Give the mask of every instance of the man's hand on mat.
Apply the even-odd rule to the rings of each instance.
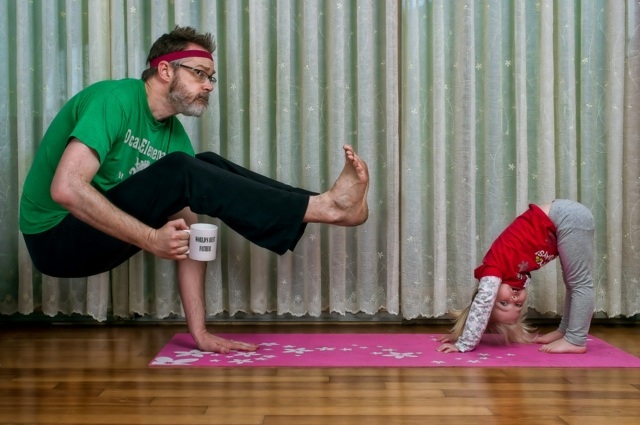
[[[199,350],[205,352],[215,352],[225,354],[229,353],[231,350],[244,351],[258,351],[259,345],[224,339],[209,333],[206,333],[200,336],[196,342]]]

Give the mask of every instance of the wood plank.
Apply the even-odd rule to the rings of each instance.
[[[531,416],[539,414],[542,409],[545,415],[562,416],[590,416],[629,417],[640,418],[640,407],[636,400],[626,400],[623,402],[606,399],[600,401],[575,399],[562,399],[558,401],[550,398],[542,400],[536,399],[529,399],[528,406],[524,403],[520,404],[503,405],[493,404],[489,408],[494,415],[505,416],[516,416],[520,415]]]
[[[406,397],[388,397],[383,394],[373,397],[353,397],[349,398],[329,396],[314,398],[288,398],[282,397],[276,392],[270,397],[261,397],[252,399],[251,405],[252,409],[288,409],[303,406],[307,408],[325,407],[329,406],[339,409],[368,408],[393,408],[399,407],[410,408],[415,407],[444,408],[448,411],[459,407],[460,403],[464,404],[466,400],[458,399],[455,404],[444,400],[440,397],[432,398]],[[224,410],[236,410],[246,408],[246,397],[223,397],[214,399],[209,397],[170,397],[155,397],[150,404],[161,406],[196,406],[208,405],[214,408]],[[484,407],[482,403],[469,403],[464,405],[474,411],[479,411],[478,407]]]
[[[449,425],[468,425],[476,423],[481,423],[495,425],[513,425],[515,422],[519,425],[568,425],[565,421],[558,417],[548,416],[524,417],[519,417],[515,420],[510,417],[493,417],[471,418],[467,416],[422,416],[418,415],[414,416],[373,416],[369,415],[361,416],[354,416],[338,415],[329,417],[322,415],[296,416],[278,415],[280,416],[266,416],[263,425],[326,425],[329,423],[332,425],[352,425],[356,424],[377,425],[424,425],[428,424]],[[628,425],[626,424],[615,424],[618,425]]]
[[[394,381],[385,383],[385,387],[390,390],[414,391],[451,390],[459,390],[461,385],[457,382],[412,382]],[[477,383],[471,382],[464,385],[464,390],[477,391],[495,391],[504,392],[523,391],[522,383],[518,382],[499,383],[489,382]],[[580,384],[565,382],[560,383],[539,383],[535,385],[535,391],[567,391],[585,388]],[[635,392],[639,390],[638,386],[625,383],[606,383],[598,386],[598,392],[605,392],[614,391],[623,392]]]
[[[16,406],[32,408],[35,406],[76,406],[80,405],[84,407],[120,405],[150,405],[154,399],[151,397],[80,397],[76,395],[54,394],[43,395],[23,394],[20,394],[8,397],[0,397],[0,406],[8,406],[15,410]]]
[[[323,415],[330,417],[338,415],[375,416],[413,416],[417,415],[428,416],[489,416],[493,414],[487,407],[464,406],[446,407],[436,406],[400,406],[396,405],[384,406],[361,406],[357,405],[337,406],[329,404],[318,406],[311,406],[305,404],[276,407],[272,406],[251,406],[252,412],[264,415],[283,415],[294,416]],[[211,414],[231,417],[246,411],[246,401],[243,407],[229,407],[221,405],[210,408]]]
[[[59,374],[41,377],[33,375],[15,377],[11,382],[59,382],[104,382],[106,378],[116,382],[175,382],[177,378],[175,375],[164,375],[148,376],[142,373],[128,376],[118,375],[108,378],[94,374],[89,375],[68,373],[70,374]],[[216,383],[301,383],[328,382],[329,377],[315,376],[291,376],[287,377],[258,375],[256,376],[230,376],[204,375],[200,377],[199,382]],[[191,378],[193,381],[197,378]]]
[[[54,415],[48,412],[21,412],[4,415],[0,415],[0,424],[23,425],[37,424],[42,425],[124,425],[189,425],[261,425],[263,421],[263,415],[239,414],[232,417],[227,417],[208,415],[184,415],[140,414],[133,412],[121,414],[113,414],[106,411],[100,411],[93,413],[62,413]]]
[[[78,416],[91,414],[96,415],[104,413],[111,415],[124,415],[128,414],[143,415],[194,416],[201,416],[207,413],[208,405],[176,406],[141,405],[125,404],[104,404],[91,406],[81,405],[74,405],[58,406],[52,405],[38,406],[34,411],[39,414],[45,414],[53,416],[68,415],[76,415]],[[0,406],[0,416],[7,416],[17,412],[15,408],[8,406]]]
[[[517,391],[491,391],[491,394],[494,399],[505,398],[511,399],[515,398],[520,399],[556,399],[566,397],[583,400],[602,399],[603,392],[597,388],[590,391],[581,390],[581,386],[576,388],[560,391],[523,390]],[[453,390],[443,390],[445,397],[460,398],[486,398],[487,391],[483,389],[479,390],[469,390],[467,389]],[[640,391],[608,391],[606,394],[608,399],[617,399],[640,400]]]
[[[566,416],[564,415],[560,417],[566,424],[571,425],[613,425],[611,424],[619,425],[638,425],[640,419],[635,416],[617,416],[613,415],[605,416]]]
[[[404,395],[404,391],[389,390],[384,388],[372,389],[368,386],[364,389],[329,387],[323,386],[309,389],[305,388],[292,389],[287,387],[282,389],[266,388],[245,388],[239,389],[219,388],[199,389],[185,388],[179,385],[179,396],[186,398],[194,397],[224,399],[243,398],[254,398],[259,399],[276,397],[285,399],[306,398],[317,398],[326,397],[329,391],[331,396],[345,399],[360,398],[398,397]],[[118,396],[127,397],[138,397],[143,398],[147,397],[168,398],[176,396],[176,389],[137,388],[135,389],[107,389],[101,393],[100,397],[114,398]],[[442,390],[434,389],[432,390],[419,390],[411,394],[411,398],[444,398]]]

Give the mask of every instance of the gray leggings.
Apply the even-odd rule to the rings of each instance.
[[[562,269],[563,278],[566,289],[563,314],[559,328],[567,341],[574,345],[585,346],[586,340],[595,306],[595,299],[593,281],[594,261],[594,243],[595,223],[592,213],[583,205],[574,201],[557,199],[552,202],[549,212],[549,217],[556,227],[557,231],[557,246]]]

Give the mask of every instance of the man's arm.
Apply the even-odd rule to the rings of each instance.
[[[185,233],[180,231],[189,228],[183,220],[170,221],[160,229],[154,229],[141,222],[134,217],[124,212],[111,203],[90,184],[100,166],[96,152],[77,139],[72,139],[67,146],[63,154],[53,179],[51,187],[51,193],[53,200],[61,205],[77,218],[105,233],[131,244],[162,258],[178,260],[187,258],[188,238]]]
[[[257,351],[258,345],[223,339],[208,332],[206,328],[206,324],[204,294],[204,285],[207,262],[197,261],[188,259],[177,262],[180,294],[184,310],[189,331],[194,339],[199,350],[207,352],[213,352],[228,353],[232,350],[251,351]]]
[[[197,345],[201,351],[227,353],[231,350],[254,351],[258,349],[257,345],[234,341],[226,340],[209,333],[206,328],[204,290],[207,262],[197,261],[188,258],[177,262],[180,294],[189,330]],[[197,221],[197,215],[188,208],[186,208],[172,218],[183,220],[190,225]]]
[[[200,349],[204,351],[227,352],[231,349],[255,351],[258,346],[225,340],[210,334],[206,330],[204,296],[204,282],[207,263],[190,260],[186,254],[188,250],[188,234],[183,231],[189,228],[187,223],[191,224],[196,221],[197,216],[187,208],[177,215],[160,229],[153,229],[118,208],[95,189],[90,183],[100,166],[97,154],[90,148],[74,138],[67,146],[56,171],[51,187],[52,198],[79,219],[105,233],[166,259],[183,260],[177,262],[181,297],[189,329]]]

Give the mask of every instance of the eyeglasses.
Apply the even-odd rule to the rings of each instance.
[[[217,84],[217,79],[213,74],[209,75],[203,71],[199,69],[189,66],[181,64],[174,64],[175,66],[185,68],[191,71],[196,77],[199,82],[202,83],[206,82],[207,80],[213,85]]]

